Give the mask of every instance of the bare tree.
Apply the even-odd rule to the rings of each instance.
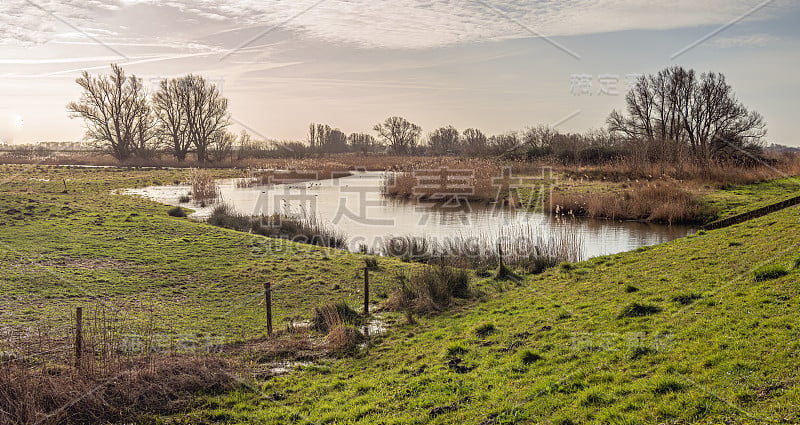
[[[417,125],[412,123],[401,117],[391,117],[386,119],[383,123],[376,124],[373,129],[385,140],[388,145],[395,153],[404,154],[415,148],[422,129]]]
[[[157,122],[156,132],[159,138],[167,144],[175,158],[181,161],[185,160],[192,143],[189,136],[186,103],[186,99],[189,95],[185,85],[181,84],[178,79],[166,79],[161,81],[159,89],[152,97],[153,107]]]
[[[686,148],[697,161],[707,164],[730,155],[731,149],[746,152],[757,152],[761,142],[766,135],[765,124],[761,115],[746,108],[737,100],[722,74],[704,73],[698,79],[694,71],[672,66],[654,75],[640,77],[636,84],[626,95],[627,116],[613,110],[607,121],[611,135],[624,137],[639,151],[647,151],[651,156],[656,155],[663,159],[670,153],[678,154]]]
[[[347,140],[351,150],[364,153],[371,152],[375,151],[381,148],[382,146],[372,135],[364,133],[351,133],[347,138]]]
[[[464,146],[464,150],[471,155],[476,155],[485,152],[487,145],[487,137],[479,129],[469,128],[462,133],[462,142]]]
[[[209,145],[208,150],[208,157],[213,161],[224,161],[233,157],[233,147],[235,142],[237,142],[237,136],[225,129],[221,129],[212,136],[212,141]],[[245,142],[249,140],[249,136],[244,130],[238,142]]]
[[[70,103],[66,106],[72,117],[85,119],[87,129],[86,137],[101,148],[106,149],[118,160],[126,160],[133,156],[144,156],[150,154],[150,143],[153,138],[153,122],[142,81],[134,76],[127,77],[120,66],[111,64],[112,73],[108,76],[102,75],[94,77],[85,71],[76,81],[84,90],[79,101]]]
[[[182,98],[181,105],[186,114],[186,129],[189,138],[196,151],[198,162],[204,162],[208,160],[208,148],[215,140],[216,135],[230,125],[227,99],[222,96],[216,85],[209,83],[201,76],[191,74],[177,80],[177,84],[183,86],[181,90],[187,94]]]
[[[452,126],[448,126],[446,127],[438,128],[428,136],[429,140],[429,146],[432,151],[436,153],[441,153],[454,152],[460,149],[460,135],[457,129]]]

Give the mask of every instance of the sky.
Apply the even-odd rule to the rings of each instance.
[[[65,105],[81,96],[75,79],[85,70],[93,74],[107,74],[115,62],[153,88],[160,79],[196,73],[219,85],[230,102],[234,130],[246,129],[258,139],[304,140],[309,122],[328,124],[345,132],[366,132],[389,116],[402,116],[422,126],[424,133],[444,125],[478,128],[491,135],[542,124],[572,133],[601,128],[611,110],[624,108],[624,95],[632,79],[673,65],[723,73],[744,105],[763,114],[768,126],[768,142],[800,147],[795,128],[800,87],[797,75],[800,68],[800,2],[793,0],[507,0],[501,1],[479,0],[193,0],[4,0],[0,20],[0,142],[81,141],[84,131],[82,120],[70,118]]]

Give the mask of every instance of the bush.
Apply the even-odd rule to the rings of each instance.
[[[641,317],[649,315],[655,314],[661,311],[660,307],[654,305],[644,304],[633,302],[623,308],[616,318],[637,317]]]
[[[768,265],[760,267],[753,272],[754,280],[759,282],[779,278],[789,273],[788,272],[785,267],[778,265]]]
[[[180,207],[176,206],[168,210],[168,215],[169,215],[173,217],[186,217],[187,215],[185,211]]]

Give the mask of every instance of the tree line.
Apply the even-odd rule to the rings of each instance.
[[[460,131],[451,125],[438,128],[424,135],[420,126],[402,117],[390,117],[372,128],[376,136],[366,133],[346,133],[327,124],[310,123],[306,140],[300,142],[256,141],[244,132],[238,137],[229,132],[230,120],[227,101],[215,85],[196,75],[162,80],[156,93],[148,97],[139,78],[126,76],[121,67],[112,64],[112,75],[94,77],[85,72],[76,82],[84,89],[80,100],[68,104],[69,112],[87,122],[87,138],[95,142],[121,160],[133,157],[150,157],[156,152],[167,152],[182,162],[192,151],[200,162],[232,158],[263,157],[352,152],[369,153],[385,152],[402,155],[426,155],[503,156],[519,159],[551,158],[566,163],[598,163],[623,157],[641,161],[695,162],[701,164],[720,162],[750,164],[761,159],[766,127],[762,116],[746,108],[735,96],[724,75],[716,73],[697,74],[681,67],[670,67],[655,74],[640,77],[625,97],[626,111],[612,111],[607,120],[607,128],[581,133],[563,133],[547,126],[537,126],[490,136],[475,127]]]

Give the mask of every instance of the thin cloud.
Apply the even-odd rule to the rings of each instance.
[[[721,48],[742,48],[765,47],[780,40],[780,38],[766,34],[754,34],[750,35],[743,35],[737,36],[719,37],[713,40],[712,44]]]
[[[96,28],[97,16],[114,17],[115,22],[124,21],[127,8],[172,9],[188,20],[248,28],[263,28],[285,23],[280,29],[294,32],[303,37],[370,48],[392,48],[413,49],[437,47],[470,42],[531,37],[531,32],[522,30],[515,20],[545,36],[564,36],[639,29],[665,29],[722,24],[751,7],[752,0],[711,0],[700,2],[693,0],[655,0],[642,4],[629,0],[568,0],[557,2],[515,0],[493,1],[492,5],[504,13],[499,14],[478,2],[471,0],[328,0],[316,7],[308,8],[315,0],[280,1],[242,0],[175,0],[165,3],[148,0],[94,0],[90,2],[48,0],[41,2],[42,7],[79,26],[89,24]],[[33,43],[51,38],[58,23],[21,0],[11,0],[8,11],[0,21],[0,43]],[[776,3],[752,19],[762,19],[774,14],[780,4],[790,4],[785,1]],[[175,35],[159,34],[163,38],[177,37],[187,42],[191,36],[181,32]],[[294,19],[288,20],[305,9],[309,10]],[[103,40],[113,42],[114,36],[110,35]],[[109,25],[108,31],[120,30]]]

